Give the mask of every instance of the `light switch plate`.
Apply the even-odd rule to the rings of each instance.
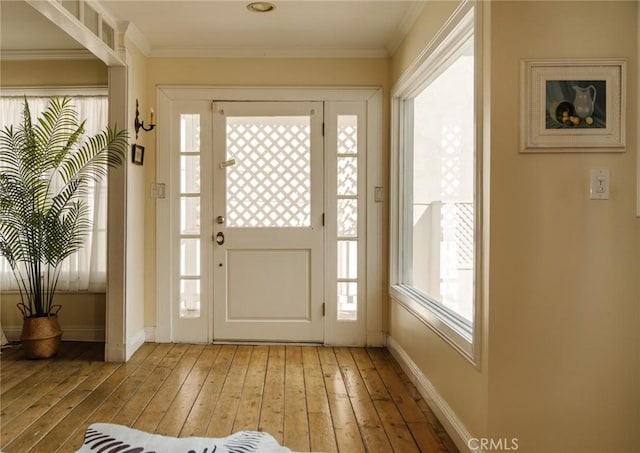
[[[163,183],[155,183],[151,185],[151,197],[152,199],[165,198],[165,184]]]
[[[594,169],[591,169],[590,188],[590,199],[603,200],[609,199],[610,193],[610,170],[607,168],[598,168]]]
[[[379,186],[376,186],[374,190],[374,201],[377,202],[383,202],[384,200],[384,188]]]

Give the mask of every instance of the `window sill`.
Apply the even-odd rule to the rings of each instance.
[[[478,366],[474,351],[472,327],[465,325],[432,302],[428,299],[420,296],[403,285],[392,285],[390,289],[390,295],[394,301],[402,306],[449,344],[475,366]]]

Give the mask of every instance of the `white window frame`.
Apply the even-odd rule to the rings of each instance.
[[[89,96],[104,97],[108,99],[108,88],[100,86],[75,86],[63,87],[42,86],[38,87],[11,87],[2,89],[1,97],[28,97],[56,98],[69,97],[73,98],[78,97]],[[106,294],[106,288],[107,272],[105,263],[105,268],[104,277],[105,283],[96,289],[60,289],[56,291],[59,294]],[[19,294],[19,289],[3,289],[2,292],[6,294]],[[98,226],[102,231],[108,231],[108,221],[105,221],[104,225]],[[103,183],[107,188],[108,186],[106,179]],[[8,277],[13,279],[13,274]],[[94,284],[94,287],[98,285]]]
[[[483,249],[482,245],[483,231],[483,127],[482,115],[483,109],[483,49],[482,6],[475,7],[475,2],[465,0],[456,10],[432,40],[422,51],[410,67],[403,73],[391,93],[392,146],[391,153],[391,194],[390,295],[393,303],[399,303],[477,367],[479,367],[483,292]],[[406,184],[405,173],[410,179],[408,164],[405,160],[404,145],[411,139],[405,137],[404,126],[406,118],[405,101],[414,97],[443,70],[444,64],[458,52],[470,36],[474,36],[475,101],[475,122],[474,126],[475,158],[474,204],[475,208],[474,245],[474,299],[473,324],[466,321],[402,282],[404,238],[402,234],[403,228]]]

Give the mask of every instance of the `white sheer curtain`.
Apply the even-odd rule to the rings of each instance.
[[[107,189],[106,179],[98,184],[92,184],[88,191],[87,200],[93,228],[86,238],[85,247],[67,259],[63,265],[57,289],[61,291],[81,291],[102,292],[106,291],[106,261]],[[108,123],[108,100],[106,95],[90,96],[72,96],[79,120],[86,120],[84,132],[88,135],[93,135],[105,128]],[[2,95],[0,99],[0,128],[11,125],[16,125],[21,121],[24,108],[24,96],[6,96]],[[9,266],[5,259],[0,258],[0,290],[18,290],[17,284]],[[27,95],[27,99],[31,113],[32,119],[37,118],[47,107],[50,96],[31,96]]]

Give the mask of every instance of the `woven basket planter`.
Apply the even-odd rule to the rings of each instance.
[[[54,356],[58,351],[60,345],[62,333],[59,324],[57,314],[50,314],[49,316],[41,317],[24,317],[22,333],[20,338],[25,352],[25,356],[29,359],[45,359]]]

